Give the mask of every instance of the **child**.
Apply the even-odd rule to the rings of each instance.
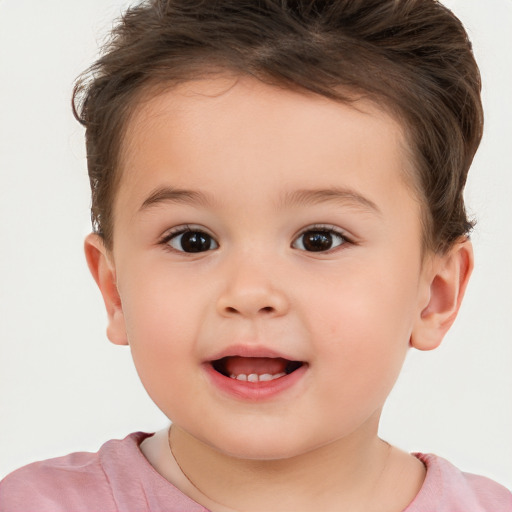
[[[380,414],[410,346],[424,351],[437,347],[456,317],[474,262],[462,194],[467,172],[481,137],[480,78],[464,29],[449,11],[433,0],[267,0],[161,1],[148,2],[127,12],[105,54],[75,88],[77,115],[86,127],[94,231],[84,242],[87,261],[104,299],[108,315],[108,337],[114,344],[129,344],[139,376],[150,396],[172,422],[172,427],[154,435],[135,433],[120,441],[108,441],[97,454],[81,453],[30,465],[10,475],[0,484],[0,511],[72,511],[230,511],[512,511],[511,492],[486,478],[463,473],[439,456],[404,453],[377,437]]]

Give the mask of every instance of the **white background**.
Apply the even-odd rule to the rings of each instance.
[[[109,345],[105,335],[106,318],[98,291],[88,273],[82,251],[82,241],[89,229],[89,196],[82,128],[71,118],[70,99],[73,79],[94,60],[96,49],[126,0],[0,0],[0,477],[28,462],[81,450],[96,451],[104,441],[137,430],[152,431],[166,425],[166,420],[146,395],[133,369],[128,348]],[[476,268],[457,322],[439,349],[430,353],[411,352],[383,415],[381,436],[407,450],[438,453],[464,470],[487,475],[512,489],[512,99],[512,0],[451,0],[446,2],[467,25],[483,75],[486,116],[485,136],[471,172],[467,192],[469,208],[479,221],[474,237]]]

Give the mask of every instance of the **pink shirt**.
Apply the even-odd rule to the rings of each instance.
[[[122,440],[111,440],[104,444],[97,453],[75,453],[62,457],[34,463],[17,470],[0,482],[0,512],[202,512],[209,511],[189,498],[161,476],[149,463],[138,446],[149,434],[139,432],[131,434]],[[512,494],[502,486],[484,477],[461,472],[447,461],[434,455],[415,454],[427,467],[426,478],[420,492],[404,512],[512,512]]]

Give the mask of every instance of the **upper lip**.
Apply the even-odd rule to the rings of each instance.
[[[207,362],[214,361],[227,357],[231,357],[236,356],[240,357],[267,358],[280,358],[292,361],[300,361],[301,359],[265,346],[256,344],[238,344],[227,347],[216,353],[212,357],[207,359]]]

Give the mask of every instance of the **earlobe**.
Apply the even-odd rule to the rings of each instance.
[[[420,350],[431,350],[439,346],[446,333],[453,323],[458,313],[474,264],[472,245],[469,239],[465,237],[454,244],[452,248],[445,253],[434,256],[428,272],[424,277],[424,283],[427,299],[425,304],[419,308],[419,313],[414,325],[410,345]]]
[[[91,233],[86,238],[84,244],[84,250],[89,269],[102,294],[108,316],[107,337],[112,343],[120,345],[128,345],[123,312],[122,305],[116,282],[116,271],[110,253],[106,248],[102,239],[98,234]]]

